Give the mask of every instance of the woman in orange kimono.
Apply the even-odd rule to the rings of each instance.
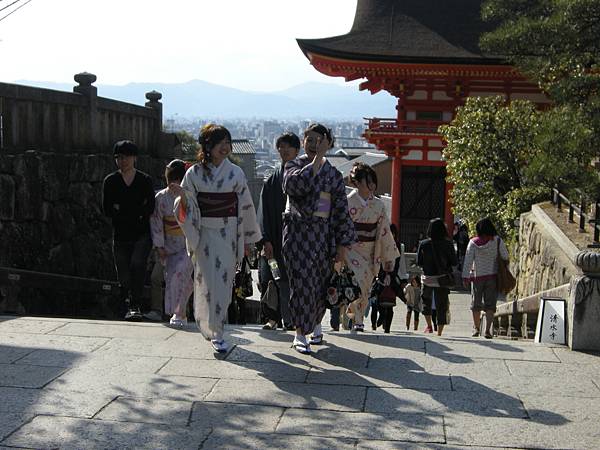
[[[383,202],[373,195],[377,185],[377,177],[375,171],[365,163],[355,163],[350,174],[350,178],[356,189],[348,195],[348,201],[349,213],[358,237],[358,242],[352,245],[346,256],[346,264],[354,273],[361,287],[361,297],[350,304],[347,310],[348,317],[353,320],[353,331],[364,331],[364,316],[368,301],[369,290],[374,277],[379,273],[380,264],[388,272],[393,270],[395,259],[400,256],[390,229],[390,225]]]

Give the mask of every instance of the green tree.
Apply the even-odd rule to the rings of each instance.
[[[482,15],[483,19],[499,25],[493,32],[484,35],[481,40],[481,48],[495,54],[503,55],[526,75],[533,80],[559,105],[567,105],[571,108],[563,113],[574,113],[579,119],[588,122],[596,135],[600,137],[600,0],[487,0],[482,6]]]
[[[557,184],[565,191],[589,182],[590,189],[595,189],[597,179],[589,163],[594,152],[590,143],[591,131],[584,123],[564,120],[562,108],[541,113],[532,102],[521,100],[506,104],[502,97],[467,98],[464,107],[458,108],[456,118],[451,124],[440,127],[440,132],[448,143],[443,153],[447,163],[449,181],[453,183],[452,197],[454,205],[454,212],[472,224],[482,217],[489,216],[497,224],[504,237],[513,238],[515,234],[514,221],[533,204],[548,198],[551,187]]]
[[[181,142],[183,156],[193,158],[197,153],[199,149],[199,145],[196,138],[190,133],[184,130],[175,132]]]

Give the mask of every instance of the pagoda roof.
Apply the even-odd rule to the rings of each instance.
[[[481,21],[481,8],[482,0],[358,0],[354,23],[350,32],[344,35],[320,39],[297,39],[298,44],[306,56],[314,54],[347,60],[394,63],[421,64],[462,64],[485,65],[508,65],[507,61],[500,56],[483,53],[479,47],[479,39],[482,34],[494,29],[494,25]]]

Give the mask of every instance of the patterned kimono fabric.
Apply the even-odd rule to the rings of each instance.
[[[368,303],[368,295],[373,279],[379,272],[380,264],[394,261],[400,255],[393,238],[383,202],[372,195],[365,201],[355,189],[348,197],[348,204],[350,216],[354,224],[358,238],[358,242],[353,244],[346,256],[346,264],[354,273],[361,287],[361,297],[350,304],[348,310],[348,315],[359,325],[363,324],[365,311]]]
[[[193,264],[186,250],[185,237],[181,228],[177,222],[173,213],[175,197],[166,188],[156,194],[154,212],[150,219],[152,240],[155,247],[161,247],[165,249],[167,257],[164,274],[165,282],[165,289],[164,308],[166,314],[171,315],[177,312],[182,318],[186,318],[186,304],[193,290],[192,274],[193,270]]]
[[[232,298],[232,289],[236,263],[241,262],[244,254],[244,244],[256,243],[261,236],[252,199],[248,188],[247,181],[243,170],[226,159],[217,167],[209,164],[210,173],[200,164],[193,165],[186,173],[181,185],[186,191],[187,208],[183,211],[178,200],[175,204],[175,215],[185,234],[188,252],[192,257],[195,271],[194,282],[194,315],[201,333],[207,339],[222,339],[224,326],[227,318],[227,310]]]
[[[304,335],[311,333],[317,324],[321,323],[326,307],[326,289],[333,270],[333,262],[337,245],[347,246],[356,241],[354,227],[348,213],[347,199],[342,174],[326,160],[315,177],[313,174],[312,158],[304,155],[286,164],[284,173],[283,188],[288,197],[288,202],[284,216],[283,241],[282,251],[290,284],[290,312],[292,325],[300,329]]]

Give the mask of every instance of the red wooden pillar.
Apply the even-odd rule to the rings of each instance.
[[[449,233],[452,233],[454,220],[454,217],[451,210],[452,204],[450,196],[450,192],[452,188],[452,184],[446,181],[445,184],[445,192],[444,199],[445,211],[444,220],[447,226]]]
[[[398,230],[400,230],[400,213],[401,191],[402,160],[402,156],[399,154],[395,154],[392,164],[392,174],[391,187],[392,203],[391,222],[395,224]]]

